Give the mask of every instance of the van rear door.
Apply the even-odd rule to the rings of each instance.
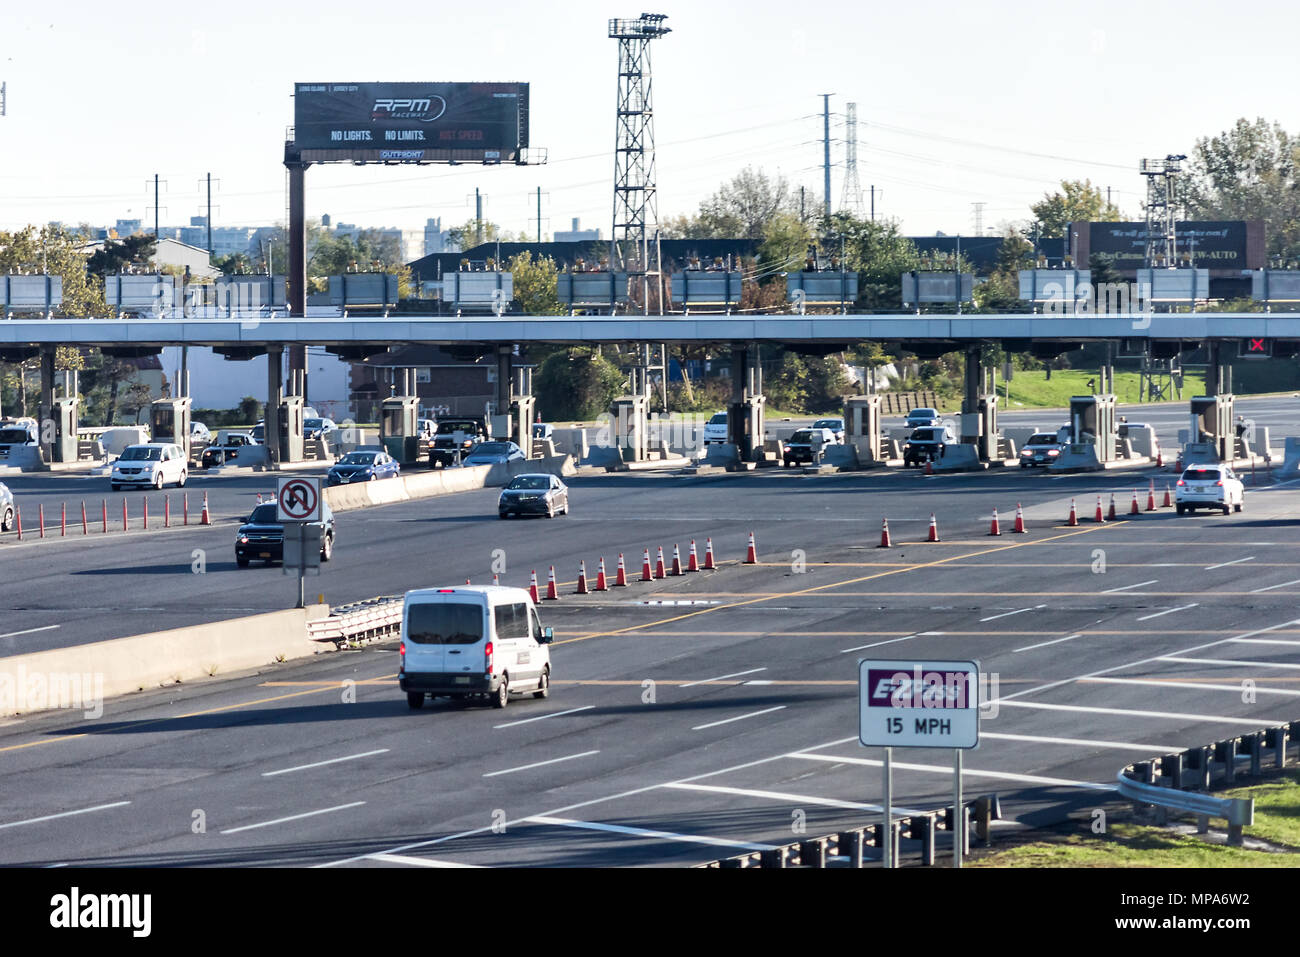
[[[482,602],[452,599],[407,603],[404,631],[406,642],[406,672],[411,673],[435,673],[468,674],[482,671],[484,666],[482,647],[485,636],[485,618]]]

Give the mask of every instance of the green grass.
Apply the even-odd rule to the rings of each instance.
[[[1292,849],[1295,853],[1268,852],[1207,843],[1194,835],[1184,835],[1162,828],[1111,820],[1104,835],[1093,835],[1089,828],[1091,818],[1076,818],[1075,830],[1055,840],[1038,840],[981,855],[968,866],[983,867],[1173,867],[1185,868],[1222,867],[1300,867],[1300,771],[1291,770],[1266,783],[1222,793],[1226,797],[1255,797],[1255,824],[1246,828],[1246,835]]]
[[[1097,378],[1096,370],[1054,370],[1049,382],[1044,371],[1016,371],[1010,385],[1010,401],[1004,400],[1000,408],[1005,410],[1021,408],[1067,408],[1072,396],[1093,394],[1088,380]],[[1119,403],[1135,403],[1139,401],[1140,372],[1117,371],[1115,375],[1115,391]],[[1184,376],[1182,394],[1184,398],[1204,394],[1203,374],[1189,371]],[[998,394],[1005,397],[1008,383],[998,382]]]

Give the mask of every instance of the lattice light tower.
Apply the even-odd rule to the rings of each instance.
[[[862,192],[858,174],[857,147],[858,143],[857,128],[857,110],[856,103],[847,103],[845,123],[845,172],[840,209],[850,212],[854,217],[861,217],[863,209]]]
[[[1171,155],[1161,159],[1145,159],[1141,161],[1140,172],[1147,177],[1147,196],[1145,205],[1147,234],[1145,253],[1145,268],[1155,268],[1159,265],[1172,266],[1176,264],[1175,201],[1176,180],[1186,155]]]
[[[653,288],[660,313],[664,308],[656,187],[650,42],[672,31],[662,24],[667,15],[643,13],[637,20],[609,20],[609,37],[619,40],[619,72],[616,126],[614,196],[610,254],[610,270],[627,272],[634,300],[639,292],[643,313],[649,315]]]

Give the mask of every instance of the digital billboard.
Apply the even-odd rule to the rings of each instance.
[[[528,83],[379,82],[371,83],[296,83],[294,147],[307,161],[444,162],[451,161],[516,162],[528,144]]]
[[[1193,266],[1239,276],[1241,271],[1263,267],[1265,255],[1263,223],[1258,221],[1184,221],[1175,223],[1176,247],[1180,259],[1187,254]],[[1141,222],[1095,222],[1070,224],[1077,262],[1088,265],[1091,255],[1102,253],[1112,256],[1115,269],[1125,272],[1144,267],[1147,236],[1146,224]]]

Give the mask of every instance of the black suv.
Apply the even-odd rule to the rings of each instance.
[[[460,417],[439,419],[432,449],[429,453],[429,468],[454,466],[459,465],[462,459],[474,446],[488,438],[485,419],[481,417]]]
[[[269,565],[275,562],[283,562],[284,552],[284,525],[277,520],[277,504],[273,501],[256,506],[246,522],[238,530],[235,546],[235,557],[239,567],[247,567],[252,560],[263,560]],[[322,501],[323,530],[321,544],[321,561],[330,561],[334,545],[335,526],[333,513],[327,504]]]

